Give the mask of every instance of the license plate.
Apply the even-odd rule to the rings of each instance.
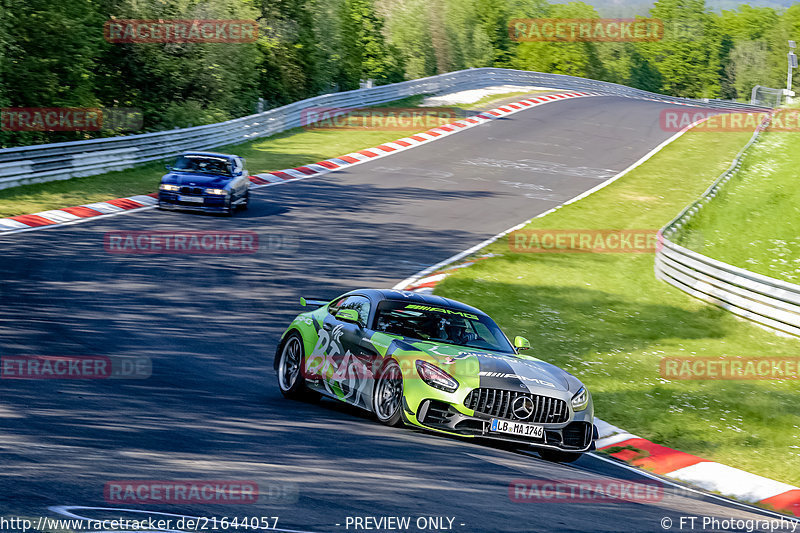
[[[188,196],[180,195],[179,196],[178,200],[184,202],[203,203],[204,199],[203,197]]]
[[[514,435],[542,439],[544,436],[544,427],[542,426],[497,419],[492,419],[490,429],[491,432],[511,434]]]

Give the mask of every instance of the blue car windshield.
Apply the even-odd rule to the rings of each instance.
[[[179,157],[175,164],[171,167],[173,171],[184,172],[193,172],[227,176],[231,176],[229,161],[225,159],[206,156],[183,155]]]
[[[397,301],[387,300],[378,305],[375,330],[418,340],[441,343],[506,353],[516,353],[514,349],[500,329],[488,315],[470,313],[466,311],[405,301]]]

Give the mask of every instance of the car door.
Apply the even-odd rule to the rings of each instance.
[[[372,371],[375,355],[369,343],[364,340],[372,309],[370,299],[361,295],[350,295],[329,307],[329,312],[323,322],[321,338],[327,337],[327,347],[325,342],[317,343],[327,349],[327,367],[321,377],[328,393],[334,395],[341,400],[365,408],[369,408],[371,397],[373,376]],[[352,309],[358,311],[359,319],[358,323],[338,319],[335,314],[344,309]]]

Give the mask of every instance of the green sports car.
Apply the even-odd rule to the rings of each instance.
[[[380,422],[389,425],[405,424],[456,436],[497,439],[532,445],[544,459],[563,462],[575,461],[584,452],[593,450],[597,432],[593,422],[592,396],[577,378],[555,366],[519,352],[530,347],[528,340],[516,336],[513,346],[491,318],[476,308],[445,298],[406,291],[367,289],[349,292],[329,302],[301,299],[301,303],[315,309],[299,314],[281,337],[274,361],[281,393],[288,398],[312,400],[327,396],[373,412]]]

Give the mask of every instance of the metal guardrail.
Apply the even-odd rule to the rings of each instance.
[[[735,314],[784,333],[800,336],[800,286],[745,270],[705,256],[670,241],[702,207],[712,201],[720,190],[740,169],[743,156],[752,145],[757,142],[762,131],[769,121],[768,116],[744,148],[738,154],[731,165],[709,188],[698,200],[688,206],[660,231],[660,245],[655,258],[655,271],[656,277],[691,295],[724,308]]]
[[[520,84],[648,99],[718,108],[753,108],[748,104],[717,100],[696,100],[670,97],[611,83],[563,75],[492,68],[476,68],[388,85],[318,96],[261,113],[216,124],[137,135],[11,148],[0,150],[0,190],[27,184],[82,177],[130,168],[137,164],[166,159],[186,150],[209,149],[244,142],[274,134],[303,125],[303,110],[316,107],[329,108],[358,108],[392,101],[414,95],[464,90],[506,84]]]

